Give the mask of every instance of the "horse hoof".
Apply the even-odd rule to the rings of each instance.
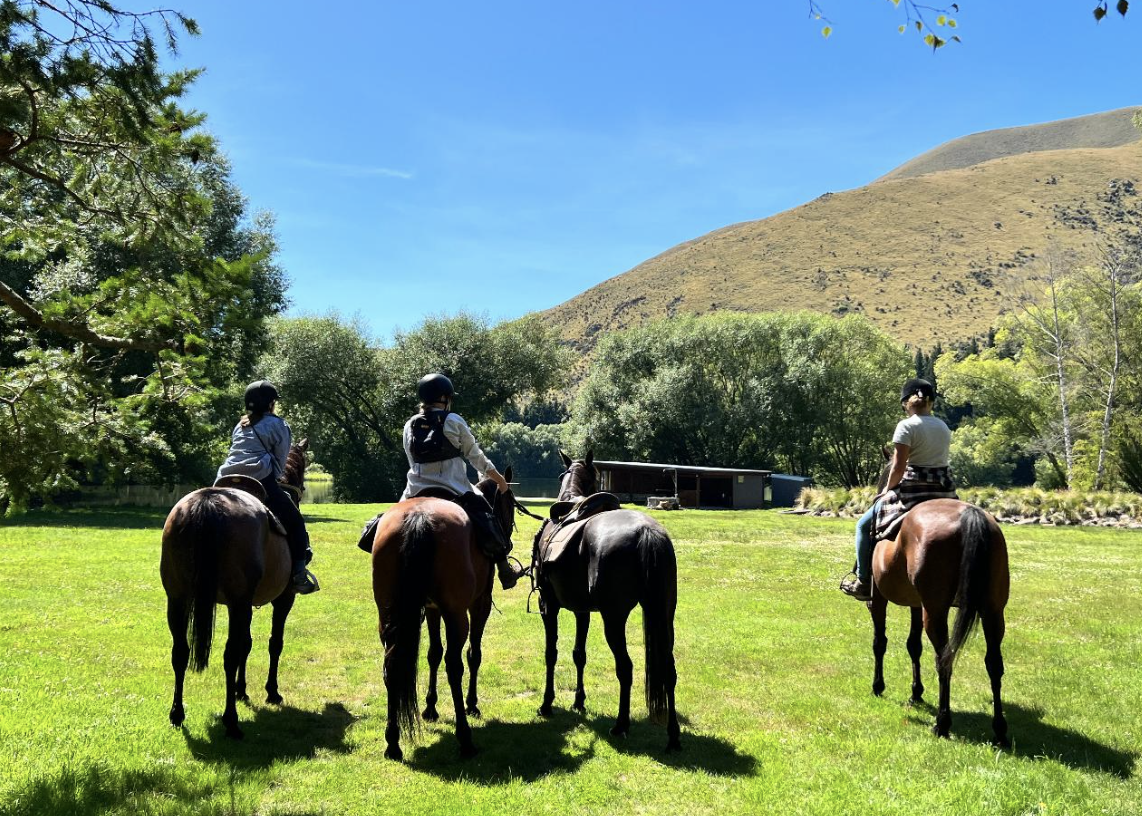
[[[180,727],[183,723],[185,719],[185,712],[182,706],[173,706],[169,714],[169,719],[172,726],[176,727]]]
[[[941,726],[938,724],[932,727],[932,732],[937,738],[950,739],[950,729]]]
[[[1006,750],[1011,748],[1011,743],[1009,739],[1005,737],[995,737],[991,743],[993,747]]]
[[[539,708],[538,711],[539,716],[547,718],[552,717],[554,713],[552,706],[549,704],[545,704]]]
[[[586,715],[586,710],[585,703],[579,702],[573,704],[572,709],[575,712],[580,715]]]
[[[244,732],[236,725],[226,725],[226,733],[229,738],[236,740],[244,740]]]
[[[681,751],[681,745],[679,740],[676,737],[675,739],[671,739],[666,747],[666,752],[669,753],[677,752]]]
[[[266,702],[267,704],[276,705],[281,705],[283,702],[283,698],[278,692],[272,692],[267,695]]]
[[[243,692],[236,694],[235,697],[236,702],[240,702],[248,704],[251,701],[247,693],[243,691]]]
[[[478,750],[474,744],[469,743],[469,744],[460,746],[460,754],[461,758],[466,759],[472,758],[478,754]]]
[[[466,708],[466,714],[470,716],[478,718],[482,716],[480,709],[477,705],[471,705]]]
[[[922,706],[924,703],[922,696],[912,696],[908,702],[908,707],[915,707]]]
[[[427,722],[436,722],[439,718],[438,712],[434,709],[425,709],[422,713],[422,719]]]
[[[397,761],[403,761],[403,753],[399,747],[400,746],[389,746],[384,753],[385,758]]]
[[[881,683],[877,683],[872,686],[872,692],[874,696],[879,697],[883,695],[885,688],[885,684]]]
[[[629,725],[616,724],[610,731],[611,736],[621,737],[625,739],[628,735],[629,729]]]

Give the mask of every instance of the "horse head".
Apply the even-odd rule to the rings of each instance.
[[[559,454],[566,468],[560,477],[560,488],[558,496],[559,501],[568,501],[576,498],[588,496],[598,491],[598,474],[593,463],[593,451],[589,450],[583,460],[575,461],[560,449]]]
[[[492,507],[494,517],[509,538],[515,529],[515,513],[517,502],[510,488],[502,491],[497,489],[496,483],[490,479],[483,479],[476,485],[477,489],[487,500]],[[513,467],[507,466],[503,475],[506,482],[511,483],[513,475]]]

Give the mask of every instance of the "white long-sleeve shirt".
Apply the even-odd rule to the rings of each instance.
[[[437,462],[416,463],[411,452],[412,435],[411,426],[414,417],[407,421],[403,430],[403,444],[409,463],[406,486],[401,501],[417,494],[429,486],[444,487],[460,495],[475,490],[468,479],[465,459],[473,465],[482,480],[489,470],[495,469],[480,447],[467,423],[458,414],[449,413],[445,420],[443,428],[446,438],[463,454],[463,458],[457,457]]]

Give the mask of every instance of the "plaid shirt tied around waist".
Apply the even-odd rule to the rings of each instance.
[[[894,489],[888,491],[883,499],[876,519],[875,536],[876,540],[894,537],[905,513],[924,501],[941,498],[958,499],[949,467],[916,467],[908,465],[901,481]]]

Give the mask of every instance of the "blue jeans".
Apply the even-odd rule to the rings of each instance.
[[[881,504],[879,499],[870,508],[857,522],[855,539],[856,551],[856,574],[859,580],[866,583],[870,581],[871,575],[871,559],[873,548],[873,528],[876,516]]]

